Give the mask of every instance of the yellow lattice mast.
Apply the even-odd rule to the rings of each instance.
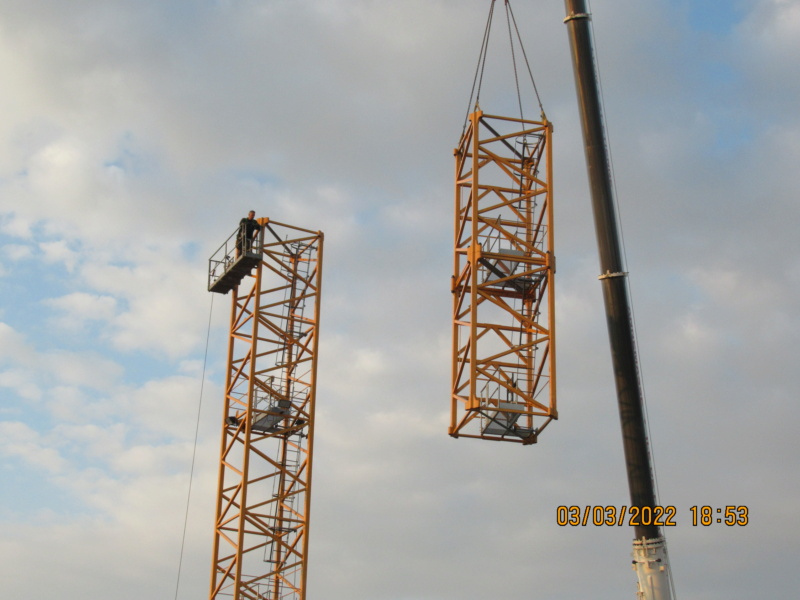
[[[306,580],[319,322],[323,234],[260,218],[261,229],[251,246],[232,234],[210,261],[209,290],[224,293],[233,289],[220,459],[210,599],[305,600]]]
[[[533,444],[543,429],[556,417],[555,344],[552,163],[552,124],[547,120],[531,73],[531,81],[541,113],[540,120],[525,119],[512,31],[517,31],[517,45],[530,72],[509,1],[505,7],[520,117],[486,115],[479,107],[480,87],[483,78],[495,2],[492,0],[475,78],[478,85],[474,111],[466,119],[463,133],[455,152],[455,231],[454,236],[452,381],[450,435]]]
[[[551,144],[552,126],[547,120],[537,121],[485,115],[480,110],[470,114],[468,126],[456,150],[454,275],[452,282],[453,304],[453,345],[451,435],[535,444],[541,430],[557,416],[555,386],[555,335]]]

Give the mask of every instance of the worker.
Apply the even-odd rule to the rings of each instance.
[[[242,218],[239,225],[239,231],[237,235],[237,250],[241,253],[243,249],[250,251],[253,241],[258,233],[261,229],[261,225],[255,219],[255,211],[251,210],[246,218]]]

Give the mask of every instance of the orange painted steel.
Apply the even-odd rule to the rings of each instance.
[[[322,266],[323,234],[260,218],[262,228],[253,250],[262,255],[259,265],[233,290],[222,432],[210,599],[306,600],[308,536],[312,465]]]
[[[467,127],[455,152],[455,232],[454,237],[452,386],[450,435],[531,444],[536,443],[542,430],[556,417],[555,342],[552,165],[551,139],[553,126],[547,120],[537,121],[485,115],[479,110],[470,115]]]

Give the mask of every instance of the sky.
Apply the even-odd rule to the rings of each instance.
[[[206,292],[207,259],[247,212],[325,233],[318,400],[310,533],[308,597],[313,600],[633,599],[629,527],[560,527],[557,506],[625,506],[628,498],[594,234],[563,4],[556,0],[513,0],[512,6],[547,117],[553,122],[559,416],[532,446],[449,438],[453,166],[490,2],[474,0],[74,0],[0,1],[0,596],[25,600],[204,598],[208,594],[229,297]],[[677,596],[682,600],[739,600],[797,595],[798,467],[800,300],[800,0],[608,0],[591,6],[661,505],[676,506],[676,526],[665,528]],[[483,111],[514,116],[517,102],[502,10],[497,10],[481,98]],[[748,506],[745,526],[692,526],[690,507]],[[523,88],[526,116],[537,118],[539,107]]]

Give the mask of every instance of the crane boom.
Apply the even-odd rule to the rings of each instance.
[[[615,206],[607,145],[591,36],[590,19],[584,0],[565,0],[566,14],[584,143],[600,262],[602,286],[618,401],[631,506],[655,508],[656,497],[643,408],[643,395],[637,358],[636,344]],[[672,600],[665,543],[658,526],[643,521],[635,529],[634,564],[639,580],[639,597],[646,600]]]

